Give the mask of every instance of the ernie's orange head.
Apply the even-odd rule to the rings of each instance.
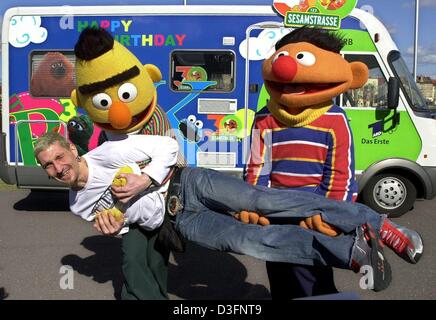
[[[262,72],[266,88],[271,98],[275,102],[275,106],[286,110],[304,108],[330,102],[333,98],[350,89],[358,88],[364,85],[368,77],[368,69],[366,65],[360,62],[349,63],[339,54],[344,44],[344,40],[328,31],[312,28],[304,27],[295,30],[288,34],[278,41],[275,48],[276,52],[268,59],[264,61]]]

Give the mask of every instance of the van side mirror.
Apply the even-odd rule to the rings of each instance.
[[[389,78],[388,87],[388,98],[387,105],[389,109],[395,109],[398,107],[399,101],[399,79],[395,77],[391,77]]]

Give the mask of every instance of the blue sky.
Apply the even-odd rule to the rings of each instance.
[[[360,7],[365,6],[371,10],[387,27],[409,66],[410,71],[412,71],[413,64],[414,27],[415,11],[415,0],[359,0],[357,6]],[[436,0],[420,0],[420,17],[418,45],[419,43],[417,74],[431,76],[436,79],[436,38],[435,34],[436,26]],[[0,4],[0,12],[1,18],[6,8],[17,6],[69,5],[123,5],[130,4],[134,5],[143,4],[183,4],[183,0],[69,0],[2,0]],[[209,4],[218,4],[271,5],[273,0],[187,0],[188,5]]]

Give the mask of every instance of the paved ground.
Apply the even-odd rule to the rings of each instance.
[[[67,198],[65,193],[33,193],[23,190],[0,191],[0,299],[2,286],[9,293],[8,299],[114,299],[119,297],[122,280],[120,266],[121,262],[120,239],[101,236],[92,228],[92,224],[85,222],[69,213],[66,205]],[[187,253],[171,256],[169,290],[171,299],[270,299],[269,287],[263,262],[249,257],[210,251],[190,243]],[[436,200],[417,202],[414,210],[395,221],[420,231],[425,241],[427,251],[418,265],[409,265],[393,254],[387,253],[393,269],[394,281],[388,289],[380,293],[359,289],[359,276],[349,271],[335,270],[335,279],[340,290],[356,292],[362,299],[436,299],[436,267],[436,252],[432,244],[436,244]],[[64,273],[60,273],[62,265],[70,265],[74,270],[74,289],[61,290],[60,285]]]

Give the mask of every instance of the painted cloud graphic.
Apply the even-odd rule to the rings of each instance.
[[[47,30],[41,26],[41,18],[38,16],[15,16],[10,20],[9,33],[9,41],[11,45],[15,47],[20,48],[27,46],[30,42],[35,43],[41,43],[45,41],[47,37]]]
[[[290,32],[290,29],[278,28],[269,28],[264,30],[260,33],[258,37],[249,37],[249,60],[263,60],[271,56],[274,52],[274,46],[276,42],[280,39],[286,34]],[[247,40],[244,40],[239,47],[239,51],[243,58],[247,59]]]

